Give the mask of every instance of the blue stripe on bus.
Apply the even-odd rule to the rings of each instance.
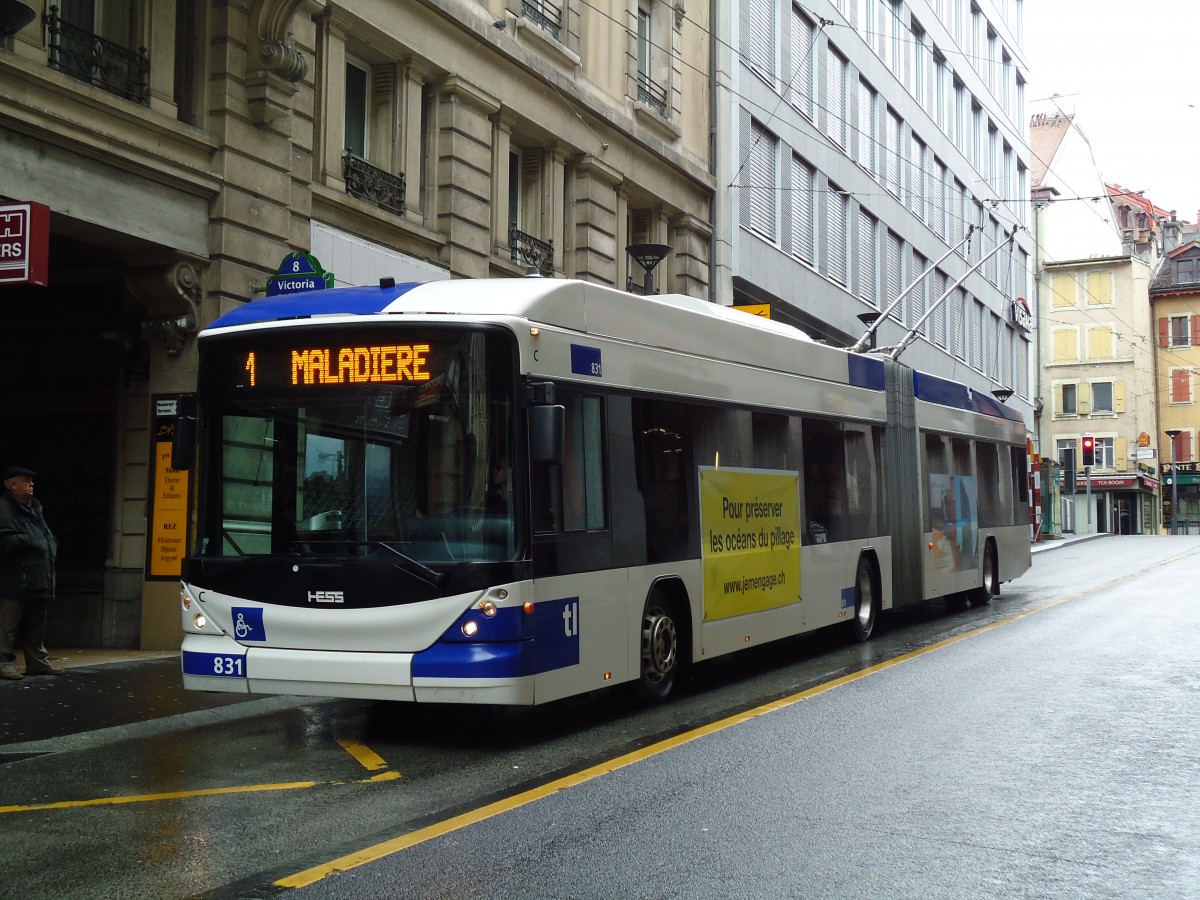
[[[970,390],[964,385],[921,372],[914,372],[914,392],[917,399],[939,405],[967,410],[977,413],[1015,421],[1024,421],[1020,414],[1010,409],[991,396],[982,392]]]
[[[213,328],[332,314],[368,315],[378,313],[401,296],[421,284],[415,281],[385,288],[377,286],[349,287],[288,294],[253,300],[221,316],[209,326]]]
[[[463,678],[516,678],[578,665],[580,657],[580,621],[578,596],[536,603],[526,633],[532,633],[532,640],[489,640],[489,626],[496,624],[511,634],[511,627],[504,627],[505,613],[524,613],[516,609],[500,610],[496,619],[489,620],[473,609],[460,618],[436,644],[413,656],[412,673],[414,677]],[[465,619],[474,619],[481,625],[474,639],[463,640],[461,624]]]
[[[848,369],[849,381],[850,385],[876,390],[883,390],[885,386],[884,366],[882,360],[851,353],[848,357]]]

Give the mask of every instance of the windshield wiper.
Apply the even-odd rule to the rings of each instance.
[[[446,578],[446,573],[437,571],[410,557],[384,541],[354,540],[338,540],[303,540],[293,542],[293,549],[301,551],[306,547],[317,546],[361,547],[378,547],[389,551],[398,558],[400,568],[433,586],[440,586]]]

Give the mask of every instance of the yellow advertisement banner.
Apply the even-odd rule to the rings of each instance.
[[[154,482],[153,487],[150,556],[150,576],[155,577],[179,577],[185,548],[187,520],[188,472],[171,468],[172,443],[160,441],[154,444]]]
[[[799,474],[792,472],[700,467],[701,533],[705,599],[705,620],[714,620],[789,605],[800,601]]]

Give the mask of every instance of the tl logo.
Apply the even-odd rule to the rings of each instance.
[[[579,616],[578,599],[565,604],[563,609],[562,616],[564,624],[564,635],[567,637],[576,637],[579,633]]]

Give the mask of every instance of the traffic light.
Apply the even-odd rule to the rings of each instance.
[[[1095,439],[1090,435],[1084,435],[1081,443],[1082,451],[1082,464],[1085,468],[1095,466]]]

